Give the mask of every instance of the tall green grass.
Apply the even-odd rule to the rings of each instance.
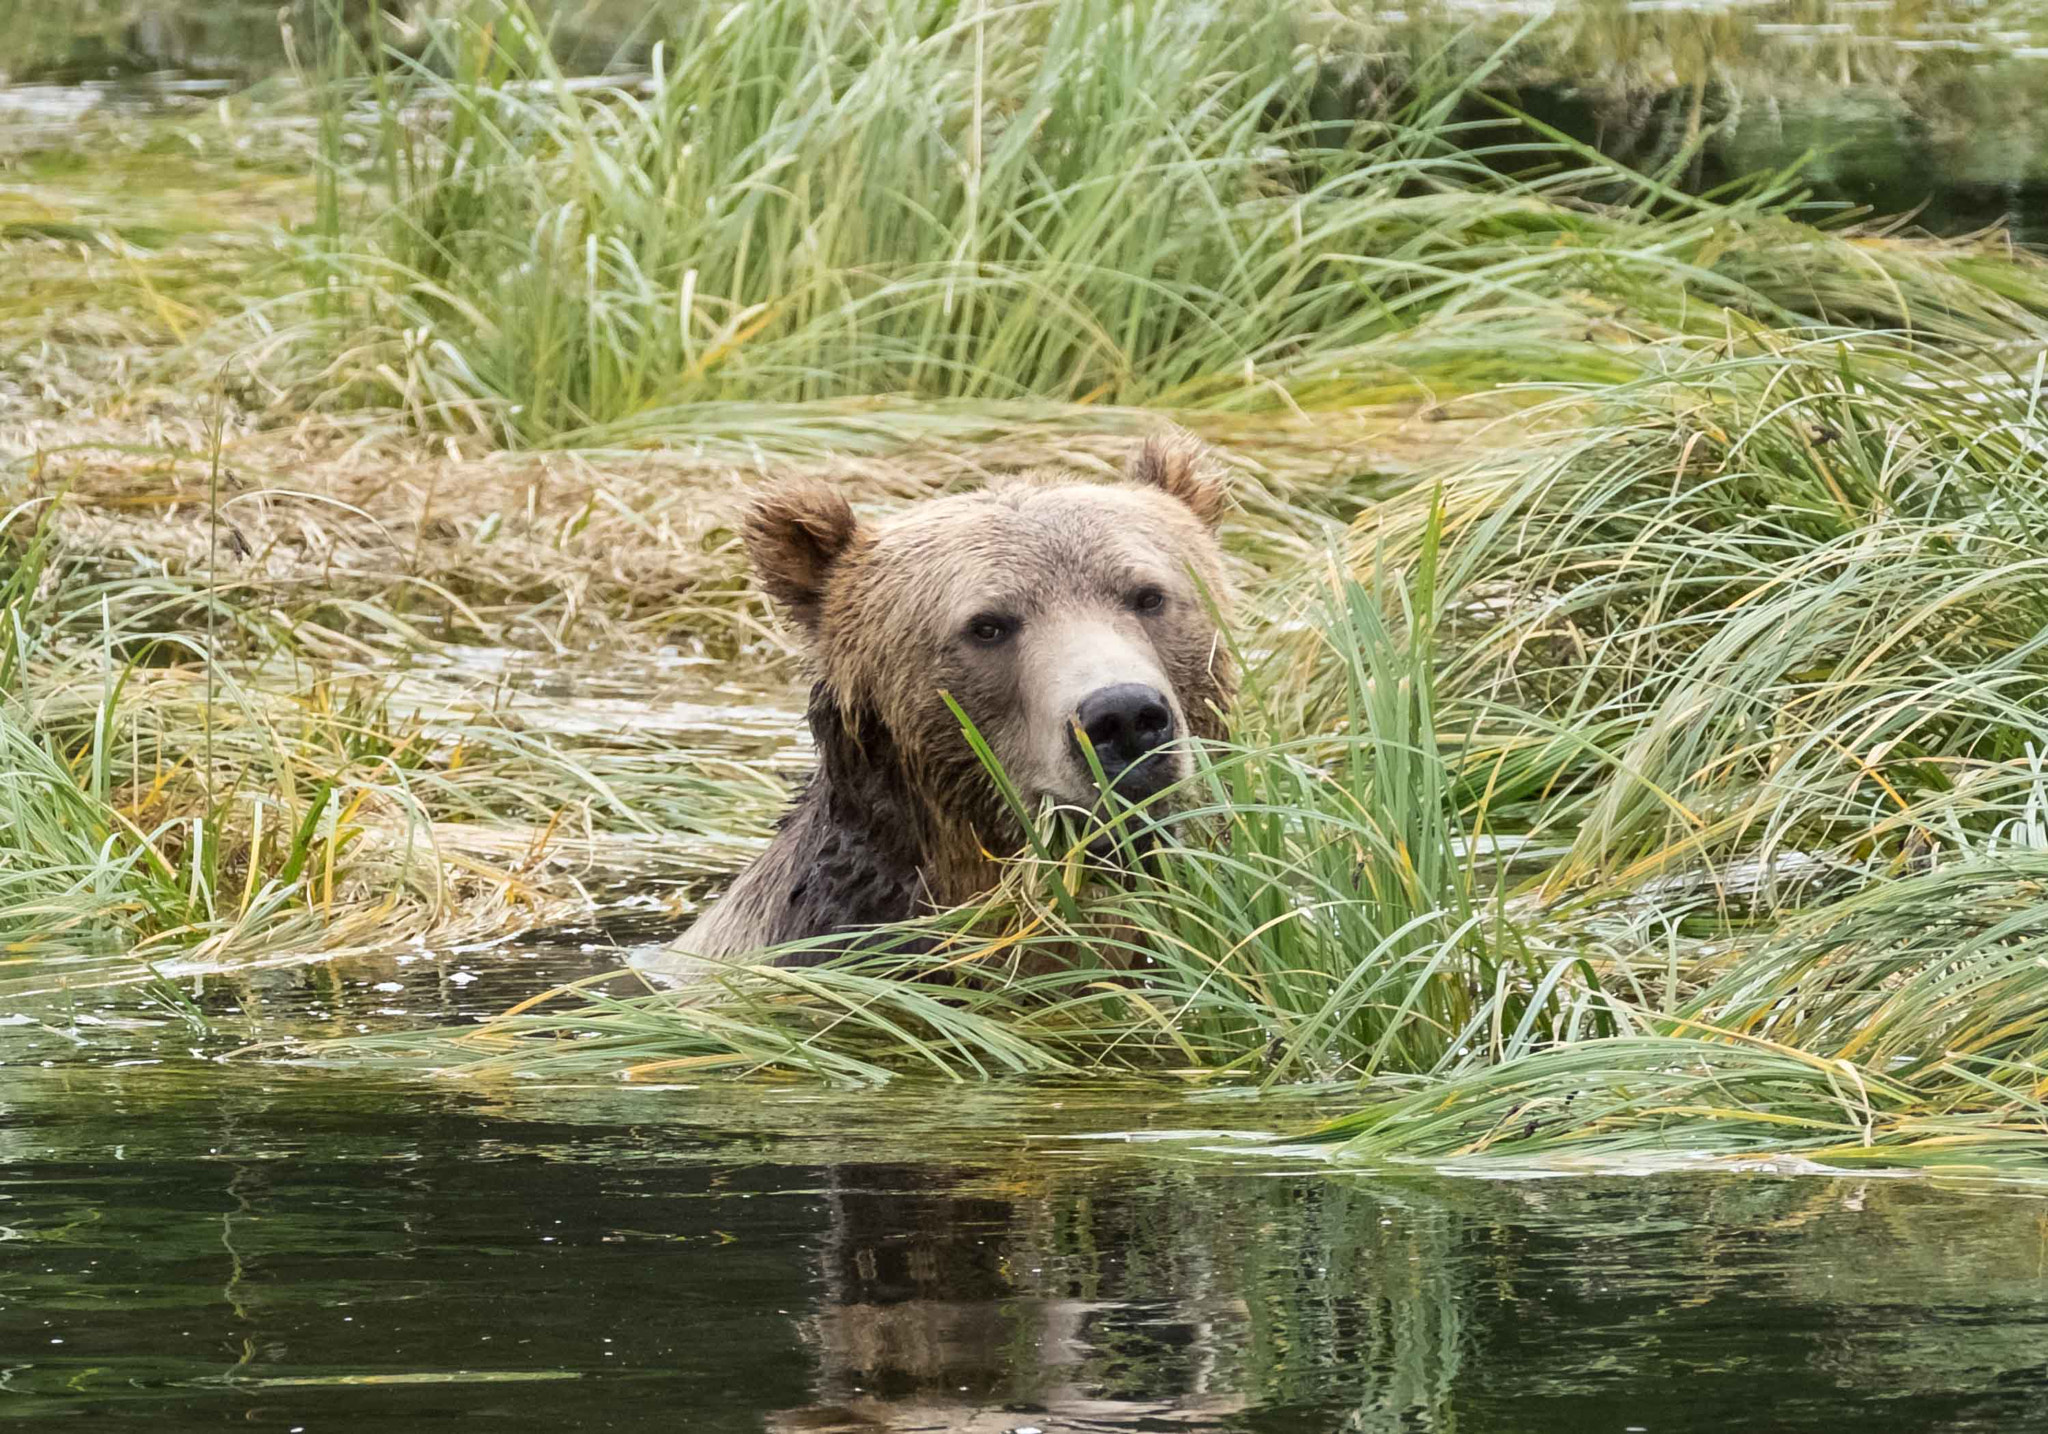
[[[1429,1072],[1503,1054],[1531,1039],[1599,1025],[1591,967],[1535,949],[1506,908],[1504,871],[1479,855],[1491,837],[1486,808],[1458,808],[1434,686],[1434,636],[1441,619],[1433,537],[1411,572],[1331,585],[1315,615],[1322,671],[1342,686],[1343,712],[1328,733],[1267,735],[1211,755],[1199,801],[1168,834],[1148,825],[1142,833],[1166,841],[1149,860],[1132,844],[1125,863],[1144,871],[1136,882],[1114,882],[1072,920],[1049,920],[1045,937],[1024,939],[1142,971],[1141,989],[1169,1016],[1174,1039],[1207,1064],[1249,1065],[1269,1078]],[[1238,721],[1247,734],[1275,730],[1254,679]]]
[[[309,401],[395,405],[426,427],[470,428],[500,442],[591,443],[688,432],[731,405],[886,395],[925,400],[1043,400],[1181,408],[1337,407],[1396,397],[1442,397],[1536,377],[1611,383],[1633,373],[1627,350],[1645,337],[1719,334],[1734,313],[1788,326],[1837,319],[2005,337],[2043,333],[2048,277],[2023,265],[1826,234],[1781,217],[1785,177],[1723,202],[1694,201],[1574,146],[1510,127],[1477,133],[1450,120],[1458,90],[1485,73],[1418,77],[1417,98],[1395,111],[1346,103],[1359,35],[1308,4],[968,6],[924,0],[845,5],[788,0],[658,11],[649,74],[577,83],[556,67],[542,20],[520,0],[466,0],[427,28],[423,53],[358,56],[333,65],[320,88],[323,196],[304,243],[307,288],[258,312]],[[1625,207],[1587,205],[1576,195],[1595,180],[1637,196]]]
[[[1829,1165],[1925,1168],[1951,1174],[2048,1179],[2048,1011],[2040,953],[2048,922],[2043,851],[2031,843],[1871,887],[1801,918],[1742,956],[1678,1013],[1620,1011],[1629,1032],[1613,1039],[1555,1046],[1517,1062],[1478,1068],[1339,1120],[1315,1134],[1354,1156],[1468,1157],[1511,1161],[1667,1157],[1675,1150],[1724,1156],[1793,1154]]]
[[[2048,749],[2047,505],[2039,478],[2044,371],[1944,358],[1878,337],[1840,334],[1802,342],[1757,335],[1742,355],[1685,360],[1663,375],[1592,395],[1586,421],[1518,461],[1468,471],[1448,485],[1444,570],[1463,608],[1441,678],[1454,704],[1509,699],[1543,720],[1509,735],[1500,759],[1532,801],[1518,819],[1572,841],[1549,886],[1630,884],[1664,872],[1795,852],[1895,864],[1946,840],[1951,828],[1984,831],[2032,781],[2028,752]],[[1364,567],[1423,542],[1422,521],[1395,512],[1361,523],[1353,560]],[[1310,670],[1303,666],[1309,716],[1342,710],[1342,680]]]
[[[1323,1133],[1349,1154],[1614,1159],[1685,1148],[1718,1154],[1792,1151],[1831,1163],[1872,1162],[2042,1177],[2048,1042],[2034,949],[2048,911],[2041,906],[2042,754],[2048,751],[2048,605],[2043,604],[2043,365],[1938,357],[1881,337],[1840,334],[1813,343],[1756,335],[1745,352],[1675,365],[1666,375],[1595,396],[1590,423],[1515,463],[1470,470],[1447,482],[1443,567],[1456,610],[1438,679],[1450,711],[1519,704],[1533,719],[1469,744],[1463,759],[1511,819],[1569,844],[1534,887],[1554,914],[1647,911],[1673,933],[1668,966],[1649,952],[1601,963],[1617,1038],[1552,1045],[1374,1105]],[[1352,556],[1363,571],[1439,540],[1417,513],[1362,522]],[[1341,711],[1344,688],[1303,660],[1309,711]]]

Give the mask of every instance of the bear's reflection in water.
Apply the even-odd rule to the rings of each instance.
[[[957,1191],[943,1171],[864,1164],[833,1169],[828,1193],[829,1225],[816,1250],[820,1300],[800,1332],[818,1361],[817,1402],[772,1416],[766,1427],[775,1431],[940,1430],[993,1434],[1024,1428],[1201,1428],[1245,1406],[1241,1397],[1211,1390],[1217,1320],[1240,1328],[1245,1306],[1233,1295],[1209,1296],[1202,1270],[1184,1270],[1192,1297],[1139,1307],[1107,1296],[1119,1290],[1130,1211],[1110,1202],[1094,1207]]]

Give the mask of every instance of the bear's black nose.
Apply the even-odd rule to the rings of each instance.
[[[1174,740],[1176,733],[1172,710],[1163,694],[1148,685],[1127,683],[1101,688],[1085,697],[1075,710],[1073,744],[1079,754],[1081,733],[1086,735],[1104,772],[1122,796],[1135,800],[1152,795],[1172,781],[1171,764],[1164,761],[1148,763],[1144,760]]]

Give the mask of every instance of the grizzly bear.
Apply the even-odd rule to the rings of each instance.
[[[879,522],[861,522],[835,488],[812,481],[761,496],[744,521],[745,546],[759,581],[799,630],[816,675],[806,712],[818,764],[769,847],[654,965],[675,970],[765,947],[893,922],[967,900],[994,885],[1000,856],[1019,852],[1026,838],[1013,811],[964,737],[947,693],[970,719],[1031,811],[1045,801],[1090,812],[1100,805],[1096,768],[1120,796],[1136,802],[1155,796],[1190,773],[1188,739],[1216,738],[1235,686],[1232,664],[1216,622],[1229,600],[1215,528],[1227,498],[1200,443],[1178,430],[1147,441],[1117,483],[1042,472],[997,481],[978,491],[924,501]],[[837,954],[827,942],[786,959],[805,965]]]

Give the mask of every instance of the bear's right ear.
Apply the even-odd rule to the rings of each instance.
[[[1206,445],[1187,430],[1174,426],[1147,439],[1128,467],[1127,476],[1132,482],[1160,489],[1187,505],[1203,523],[1215,528],[1228,504],[1228,493]]]
[[[780,487],[759,498],[748,512],[744,526],[744,540],[751,563],[763,587],[807,630],[816,628],[828,574],[858,532],[858,523],[847,501],[834,489],[819,482],[803,482]]]

